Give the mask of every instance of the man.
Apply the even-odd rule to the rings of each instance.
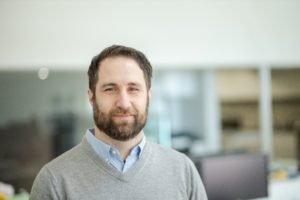
[[[68,199],[75,200],[117,200],[121,199],[128,200],[207,200],[206,194],[198,173],[192,162],[184,155],[171,149],[165,148],[146,140],[143,130],[147,118],[149,101],[151,94],[151,87],[152,67],[143,53],[132,48],[114,45],[105,49],[93,59],[88,71],[89,81],[88,97],[93,110],[95,128],[87,130],[80,144],[52,161],[43,167],[34,181],[30,197],[31,200],[64,200]]]

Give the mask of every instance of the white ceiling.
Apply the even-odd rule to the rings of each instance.
[[[57,1],[45,0],[1,0],[0,5],[0,70],[17,69],[36,69],[42,67],[47,67],[55,69],[86,69],[92,57],[105,47],[112,44],[121,44],[135,47],[145,52],[155,67],[178,67],[185,66],[206,67],[234,65],[238,66],[253,65],[267,63],[284,66],[289,65],[300,65],[300,0],[232,0],[228,1],[216,0],[160,1],[114,0],[110,1],[82,0],[61,0]]]

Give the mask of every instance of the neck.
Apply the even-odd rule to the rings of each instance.
[[[112,146],[117,149],[118,149],[119,152],[122,160],[125,160],[130,153],[133,148],[140,143],[142,139],[144,134],[142,130],[136,137],[126,141],[122,141],[116,140],[110,137],[96,127],[95,128],[95,137],[105,143]]]

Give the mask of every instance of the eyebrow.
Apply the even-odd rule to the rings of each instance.
[[[135,86],[141,88],[143,86],[139,83],[133,82],[131,82],[127,85],[131,86]]]
[[[105,83],[100,87],[102,88],[109,87],[113,87],[117,85],[114,83]]]
[[[102,84],[101,88],[110,87],[114,87],[118,85],[115,83],[105,83],[103,84]],[[133,86],[140,87],[141,89],[142,85],[139,83],[135,82],[131,82],[127,84],[129,85],[127,86]]]

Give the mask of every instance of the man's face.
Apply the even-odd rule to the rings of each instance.
[[[99,130],[114,139],[121,141],[126,141],[133,138],[140,133],[146,123],[149,99],[150,93],[147,88],[143,72],[138,65],[136,61],[130,58],[121,56],[111,57],[102,60],[98,73],[98,82],[97,82],[94,95],[89,89],[89,98],[93,108],[95,124]]]

